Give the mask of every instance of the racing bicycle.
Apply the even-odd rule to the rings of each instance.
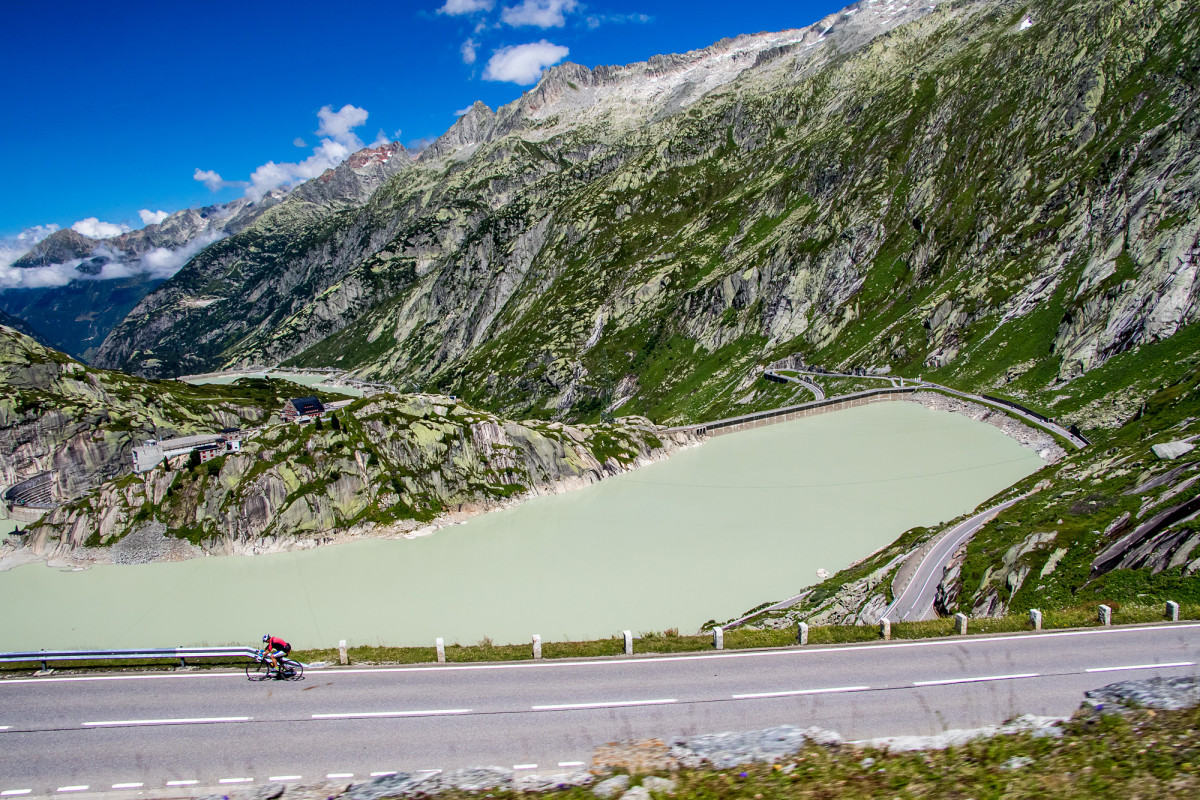
[[[254,681],[261,681],[270,679],[291,680],[302,680],[304,666],[299,662],[281,655],[276,656],[278,667],[274,666],[263,650],[257,650],[254,656],[254,661],[246,666],[246,673],[249,680]]]

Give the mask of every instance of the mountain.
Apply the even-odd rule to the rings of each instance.
[[[106,239],[92,239],[70,229],[55,231],[11,264],[18,269],[54,271],[54,279],[37,288],[0,291],[0,309],[26,322],[46,342],[87,361],[110,331],[150,292],[202,247],[249,224],[261,212],[279,200],[281,193],[275,192],[254,204],[243,198],[227,204],[180,211],[155,224]]]
[[[923,374],[1015,395],[1083,425],[1113,424],[1132,413],[1147,387],[1082,398],[1072,384],[1118,353],[1172,336],[1195,319],[1195,255],[1200,224],[1190,199],[1197,191],[1195,20],[1168,1],[1023,3],[982,0],[915,6],[863,1],[805,30],[741,37],[695,52],[618,68],[556,67],[519,100],[495,112],[478,103],[412,165],[391,178],[363,207],[308,221],[285,203],[209,250],[144,300],[104,343],[97,361],[153,376],[263,363],[338,366],[412,385],[440,387],[503,413],[587,417],[607,407],[647,414],[661,423],[728,412],[745,393],[756,364],[795,354],[810,363]]]

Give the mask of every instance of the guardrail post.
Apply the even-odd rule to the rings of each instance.
[[[1035,609],[1031,609],[1029,612],[1029,616],[1030,622],[1034,630],[1042,630],[1043,616],[1042,611]]]
[[[338,645],[339,655],[339,665],[348,665],[347,642],[346,640],[340,640]]]
[[[624,641],[624,655],[633,655],[633,638],[631,630],[625,630],[622,632]]]
[[[885,617],[880,620],[879,623],[880,635],[885,640],[891,640],[891,621]]]
[[[724,645],[723,628],[719,627],[713,628],[713,645],[715,650],[724,650]]]
[[[1180,617],[1180,606],[1178,602],[1172,601],[1167,601],[1166,606],[1166,616],[1169,621],[1178,622]]]
[[[958,635],[964,635],[967,633],[968,623],[968,618],[966,614],[961,613],[957,613],[954,618],[955,622],[955,630]]]
[[[809,629],[809,625],[804,622],[798,622],[798,644],[803,645],[808,645]]]
[[[1098,620],[1102,626],[1111,626],[1112,622],[1112,608],[1106,605],[1102,604],[1098,608]]]
[[[444,642],[443,637],[437,637],[435,641],[437,662],[440,663],[446,663],[446,658]]]
[[[542,659],[542,644],[540,635],[534,634],[532,637],[532,655],[533,659]]]

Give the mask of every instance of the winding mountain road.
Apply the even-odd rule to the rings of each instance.
[[[380,773],[445,769],[484,764],[552,772],[590,763],[594,746],[610,741],[762,728],[780,724],[817,725],[839,731],[849,739],[935,732],[999,722],[1022,713],[1068,715],[1079,705],[1084,690],[1131,677],[1196,674],[1200,653],[1200,622],[852,645],[565,661],[310,670],[302,682],[250,683],[239,670],[0,679],[0,796],[161,796],[170,791],[219,791],[276,780],[318,780],[332,775],[361,781]]]
[[[937,618],[934,608],[936,592],[945,568],[959,546],[970,538],[985,524],[1002,511],[1023,500],[1026,496],[1019,496],[978,513],[951,529],[938,540],[930,551],[921,561],[908,585],[886,610],[882,616],[892,621],[913,621]]]

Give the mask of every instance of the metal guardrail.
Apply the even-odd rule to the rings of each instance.
[[[43,669],[48,669],[50,662],[96,661],[117,660],[146,660],[153,659],[178,660],[181,667],[186,665],[186,659],[228,657],[240,657],[254,658],[259,650],[249,647],[178,647],[174,648],[150,648],[123,650],[47,650],[20,652],[0,652],[0,663],[41,663]]]

